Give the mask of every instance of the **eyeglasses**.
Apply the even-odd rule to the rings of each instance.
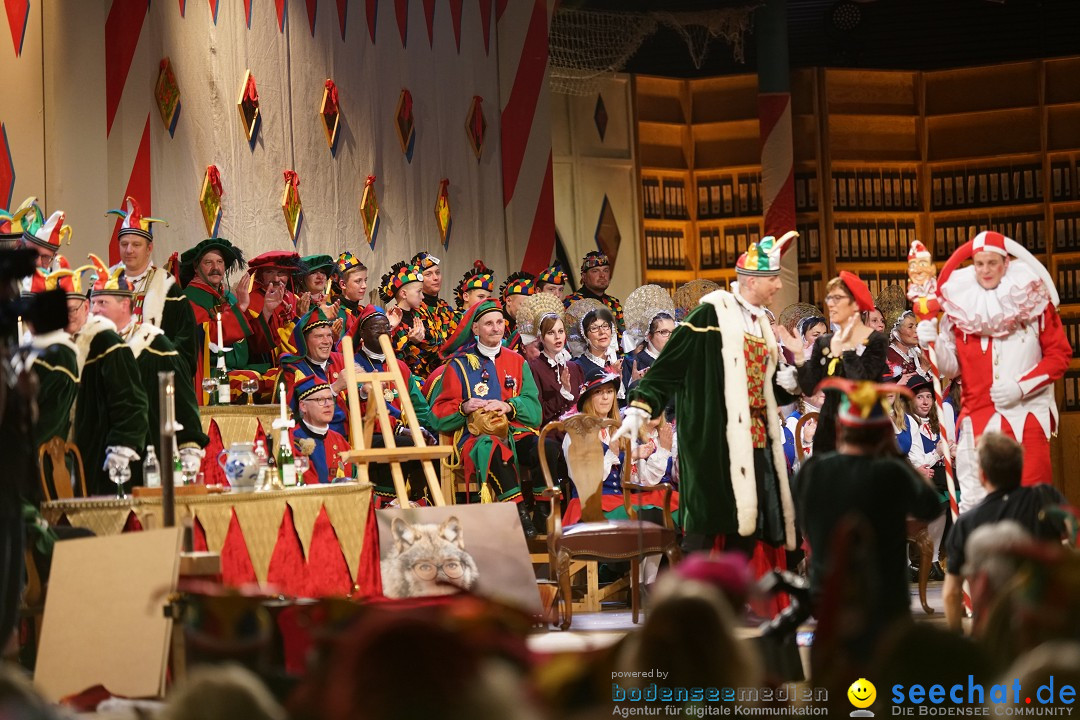
[[[611,323],[597,323],[592,325],[588,328],[588,332],[591,333],[610,332],[612,328]]]
[[[322,406],[329,405],[335,402],[335,397],[320,397],[318,398],[305,398],[304,401],[313,403]]]
[[[435,578],[440,569],[449,579],[458,579],[462,577],[464,573],[464,567],[459,561],[451,560],[438,564],[427,561],[422,561],[417,563],[412,566],[412,571],[422,580],[429,581]]]
[[[653,334],[663,337],[669,337],[672,333],[674,329],[662,329],[657,331]]]
[[[840,294],[833,294],[825,296],[824,300],[826,304],[833,304],[841,302],[849,299],[846,295]]]

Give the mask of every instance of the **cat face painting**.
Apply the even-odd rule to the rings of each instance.
[[[401,518],[394,518],[391,527],[393,548],[381,563],[384,595],[393,598],[400,598],[452,594],[460,589],[473,590],[480,574],[473,558],[465,549],[461,525],[457,517],[452,516],[440,524],[411,524]]]

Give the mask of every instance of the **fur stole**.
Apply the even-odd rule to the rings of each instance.
[[[96,315],[91,315],[75,338],[77,360],[80,376],[87,360],[91,344],[95,336],[104,331],[110,330],[116,332],[117,328],[113,322],[104,316]]]

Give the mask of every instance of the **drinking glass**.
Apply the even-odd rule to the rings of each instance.
[[[216,404],[217,396],[217,381],[211,377],[205,377],[202,381],[201,385],[203,392],[209,396],[209,402],[211,405]]]
[[[255,378],[244,378],[241,383],[241,390],[247,394],[247,405],[253,405],[253,394],[259,389],[259,380]]]
[[[111,481],[117,485],[117,499],[126,499],[127,496],[123,487],[124,483],[130,480],[131,474],[129,466],[121,469],[110,466],[109,471],[109,477]]]

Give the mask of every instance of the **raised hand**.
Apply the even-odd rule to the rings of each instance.
[[[247,270],[241,275],[234,289],[237,300],[237,305],[241,312],[246,312],[250,304],[251,271]]]

